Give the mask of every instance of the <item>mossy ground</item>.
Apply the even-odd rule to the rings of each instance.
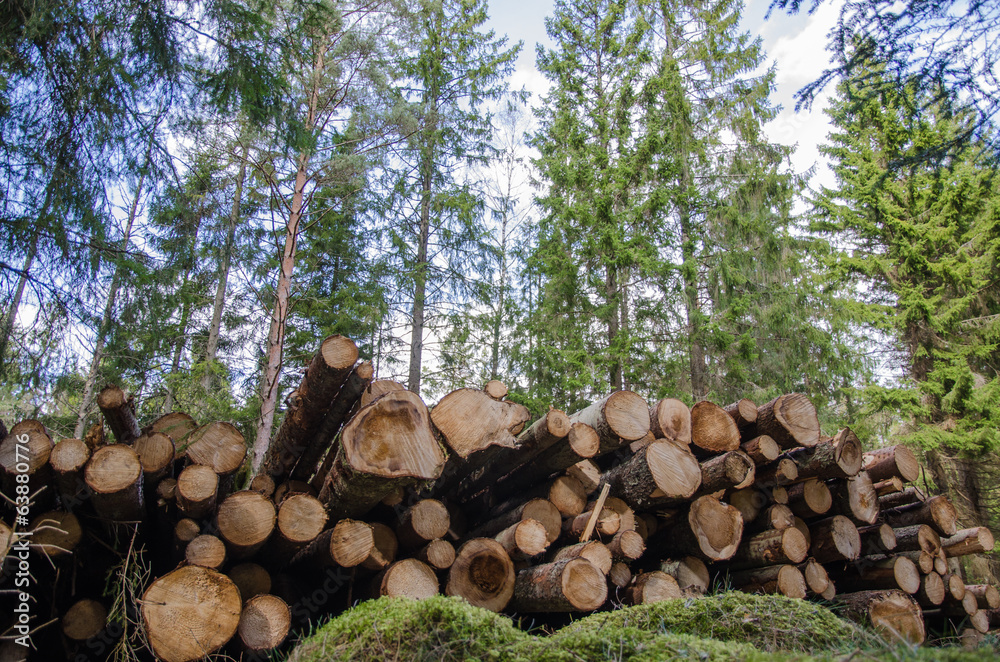
[[[326,623],[292,650],[287,662],[382,661],[408,662],[425,661],[567,662],[691,660],[717,662],[736,660],[881,660],[899,662],[969,662],[998,659],[995,649],[988,647],[969,653],[957,648],[923,648],[889,647],[871,632],[841,619],[823,606],[799,600],[730,592],[695,600],[679,600],[592,614],[548,634],[524,631],[508,617],[474,607],[460,599],[440,596],[419,602],[402,599],[382,599],[361,604]]]

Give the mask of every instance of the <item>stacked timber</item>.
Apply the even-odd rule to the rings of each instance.
[[[0,445],[4,493],[14,501],[19,483],[30,486],[26,518],[0,523],[0,548],[7,550],[30,528],[32,554],[42,558],[38,612],[56,615],[63,636],[40,639],[43,659],[75,658],[121,635],[110,586],[128,586],[133,606],[123,616],[141,622],[146,646],[157,660],[184,662],[215,653],[263,656],[284,646],[296,629],[363,599],[387,596],[423,598],[443,592],[497,612],[541,614],[592,611],[606,606],[702,596],[713,586],[838,602],[846,614],[870,623],[891,638],[922,642],[928,630],[949,627],[983,633],[1000,620],[1000,593],[990,585],[965,585],[956,558],[993,550],[993,536],[984,528],[961,528],[949,500],[917,490],[919,461],[904,445],[866,451],[850,428],[823,436],[815,409],[803,394],[784,394],[759,407],[746,398],[725,406],[667,398],[651,403],[632,391],[617,391],[574,413],[551,408],[534,420],[499,381],[447,393],[432,409],[397,382],[377,379],[350,339],[335,335],[321,342],[254,477],[239,471],[249,460],[243,435],[228,422],[199,423],[180,411],[161,416],[142,428],[134,400],[114,385],[97,398],[105,420],[81,440],[54,440],[36,420],[14,424]],[[127,574],[145,564],[149,575]],[[102,581],[110,569],[118,582]]]

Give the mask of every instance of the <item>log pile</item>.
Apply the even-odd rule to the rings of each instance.
[[[115,642],[141,634],[147,655],[169,662],[187,662],[215,652],[262,655],[284,645],[292,631],[365,598],[453,594],[489,610],[511,613],[589,612],[604,607],[702,596],[712,585],[837,602],[845,614],[867,621],[891,638],[922,643],[928,630],[966,627],[983,634],[1000,621],[1000,593],[990,585],[965,585],[956,558],[993,550],[993,536],[984,528],[961,528],[946,497],[923,494],[914,484],[921,466],[904,445],[866,451],[850,428],[824,437],[813,404],[802,394],[785,394],[759,407],[746,398],[724,407],[703,400],[691,407],[669,397],[651,404],[635,392],[617,391],[570,415],[552,408],[535,421],[499,381],[448,393],[432,408],[397,383],[377,379],[348,338],[333,336],[324,341],[295,393],[258,474],[243,487],[236,477],[248,454],[240,431],[221,421],[199,425],[186,413],[169,413],[140,428],[133,400],[111,385],[98,398],[110,435],[97,430],[86,439],[53,441],[35,420],[14,424],[0,446],[4,493],[13,499],[19,485],[28,485],[30,525],[8,509],[0,536],[7,557],[1,588],[10,588],[15,568],[13,545],[26,536],[36,563],[32,625],[44,659],[103,659]]]

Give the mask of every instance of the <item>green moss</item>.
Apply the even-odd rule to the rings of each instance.
[[[725,642],[683,634],[670,633],[664,634],[633,627],[606,629],[569,627],[550,637],[536,637],[521,647],[517,661],[526,660],[533,662],[602,662],[608,660],[628,660],[632,662],[655,662],[661,660],[696,660],[700,662],[727,662],[731,660],[746,660],[760,653],[750,645],[734,642]]]

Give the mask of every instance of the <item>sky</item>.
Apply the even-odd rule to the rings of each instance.
[[[790,16],[776,11],[768,20],[764,18],[771,0],[750,0],[745,7],[742,25],[743,30],[762,39],[767,62],[776,66],[776,90],[770,101],[782,107],[780,115],[768,125],[767,132],[772,141],[797,147],[791,161],[795,172],[804,173],[815,166],[811,186],[832,185],[833,179],[817,146],[824,142],[830,128],[823,110],[826,106],[825,96],[810,109],[795,112],[795,92],[818,76],[828,64],[829,54],[825,47],[829,29],[835,24],[840,4],[838,0],[823,3],[812,16],[805,14]],[[554,0],[489,0],[489,26],[499,35],[507,35],[511,43],[524,42],[513,80],[513,89],[524,88],[534,93],[536,98],[547,89],[547,81],[535,68],[536,43],[552,46],[545,31],[544,20],[553,13]]]

